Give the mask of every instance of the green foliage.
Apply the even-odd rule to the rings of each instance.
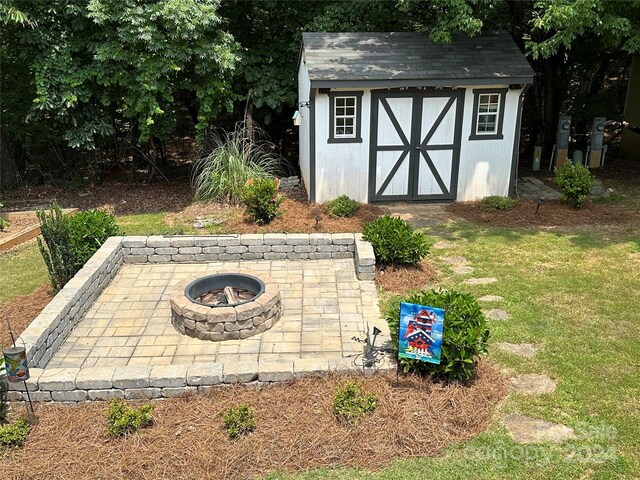
[[[248,181],[243,190],[242,199],[247,211],[256,222],[260,225],[264,225],[269,223],[283,213],[278,209],[284,198],[278,195],[278,180],[269,178],[256,178]]]
[[[357,212],[360,207],[360,204],[346,195],[342,195],[327,202],[324,206],[325,212],[334,217],[351,217]]]
[[[429,252],[431,244],[424,234],[414,231],[407,222],[399,218],[386,215],[363,225],[363,238],[372,244],[376,258],[386,264],[415,264],[421,261]]]
[[[0,377],[0,425],[4,425],[8,420],[9,406],[7,398],[7,394],[9,387],[8,382],[5,377]]]
[[[484,316],[477,302],[470,294],[453,290],[449,291],[426,291],[412,292],[406,297],[396,296],[390,299],[383,310],[383,314],[389,326],[393,346],[397,349],[400,313],[400,303],[405,302],[445,309],[445,315],[441,356],[441,361],[439,365],[408,359],[398,359],[405,372],[414,372],[448,380],[466,381],[473,378],[478,357],[487,353],[487,346],[490,333]]]
[[[109,237],[120,235],[121,232],[115,221],[115,216],[105,211],[93,209],[80,212],[69,218],[69,223],[71,235],[71,242],[74,247],[77,267],[81,268],[102,245]]]
[[[254,124],[241,122],[236,124],[234,132],[226,132],[222,135],[213,135],[211,139],[212,149],[210,153],[199,160],[194,166],[192,174],[192,182],[194,186],[196,200],[225,200],[234,203],[241,201],[244,188],[248,180],[256,178],[271,178],[283,172],[283,157],[277,153],[277,147],[269,141],[265,133]]]
[[[223,417],[224,425],[228,435],[229,439],[234,439],[241,435],[247,434],[255,430],[257,423],[255,413],[247,404],[240,404],[231,407],[223,413]]]
[[[572,207],[577,209],[581,207],[585,200],[589,197],[591,190],[595,184],[595,178],[586,166],[579,164],[575,164],[568,162],[555,170],[555,181],[559,188],[562,194],[562,199],[568,201]]]
[[[22,446],[31,430],[31,426],[26,419],[22,418],[13,423],[0,426],[0,448],[14,447],[18,447]]]
[[[4,230],[6,228],[10,225],[10,223],[2,218],[0,218],[0,231]],[[3,205],[4,204],[0,203],[0,209],[4,208],[3,207]]]
[[[365,416],[373,412],[377,405],[377,394],[373,392],[366,393],[362,392],[362,387],[354,381],[350,380],[336,388],[333,398],[333,411],[337,418],[342,421],[353,424],[357,423]]]
[[[133,433],[139,429],[148,426],[152,424],[152,413],[154,409],[154,405],[150,403],[144,404],[137,408],[133,408],[129,406],[121,399],[115,398],[109,401],[107,415],[108,429],[108,433],[113,436],[121,436]]]
[[[71,217],[65,215],[55,202],[49,212],[38,210],[37,215],[40,222],[41,236],[37,239],[39,248],[48,271],[53,290],[57,293],[77,273],[91,256],[96,252],[109,236],[119,235],[120,231],[115,222],[115,217],[107,212],[96,210],[90,210],[79,213]]]
[[[487,211],[505,211],[513,209],[517,205],[517,201],[508,197],[498,196],[488,196],[483,199],[480,203],[481,209]]]

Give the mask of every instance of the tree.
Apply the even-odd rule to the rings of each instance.
[[[232,107],[228,97],[231,77],[237,61],[237,46],[232,37],[222,28],[222,20],[218,14],[219,0],[171,0],[114,2],[107,0],[15,0],[11,6],[33,22],[33,27],[18,22],[6,23],[2,43],[3,63],[2,80],[3,91],[21,92],[12,102],[14,130],[25,116],[27,129],[33,134],[38,124],[46,124],[47,132],[54,137],[63,137],[71,148],[92,149],[102,146],[115,134],[129,132],[134,144],[143,144],[156,138],[167,139],[186,108],[190,113],[199,132],[213,119]]]
[[[428,30],[434,41],[450,41],[452,32],[459,31],[474,35],[483,29],[506,29],[510,31],[515,41],[529,58],[536,73],[533,94],[528,104],[529,122],[535,139],[549,149],[554,142],[558,118],[561,111],[568,111],[576,105],[571,96],[582,90],[597,91],[598,78],[604,79],[603,73],[612,59],[621,54],[634,53],[640,51],[640,4],[637,0],[629,1],[549,0],[541,1],[491,0],[481,2],[470,0],[433,0],[428,2],[407,0],[402,2],[403,8],[414,20],[418,28]]]

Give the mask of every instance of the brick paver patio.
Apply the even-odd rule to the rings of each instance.
[[[124,265],[109,285],[48,363],[46,367],[145,366],[190,364],[194,362],[250,362],[276,360],[316,359],[339,360],[352,357],[362,352],[362,345],[351,339],[355,336],[363,338],[368,320],[371,329],[375,325],[388,335],[388,327],[379,318],[377,293],[373,281],[357,281],[352,259],[220,262],[203,264]],[[211,342],[180,335],[171,324],[169,298],[174,285],[186,278],[242,268],[267,273],[280,285],[283,302],[282,317],[269,331],[246,339]]]

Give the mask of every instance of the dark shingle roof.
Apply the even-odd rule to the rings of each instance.
[[[336,33],[304,32],[303,37],[303,46],[312,86],[317,87],[329,86],[341,83],[363,86],[392,83],[398,86],[415,86],[465,84],[532,83],[534,71],[507,32],[484,33],[471,37],[461,34],[454,34],[450,44],[436,44],[430,41],[428,34],[416,32],[356,33]]]

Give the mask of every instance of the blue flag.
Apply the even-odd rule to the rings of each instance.
[[[445,313],[443,309],[402,302],[400,309],[400,322],[398,342],[398,358],[404,358],[440,364],[444,318]]]

